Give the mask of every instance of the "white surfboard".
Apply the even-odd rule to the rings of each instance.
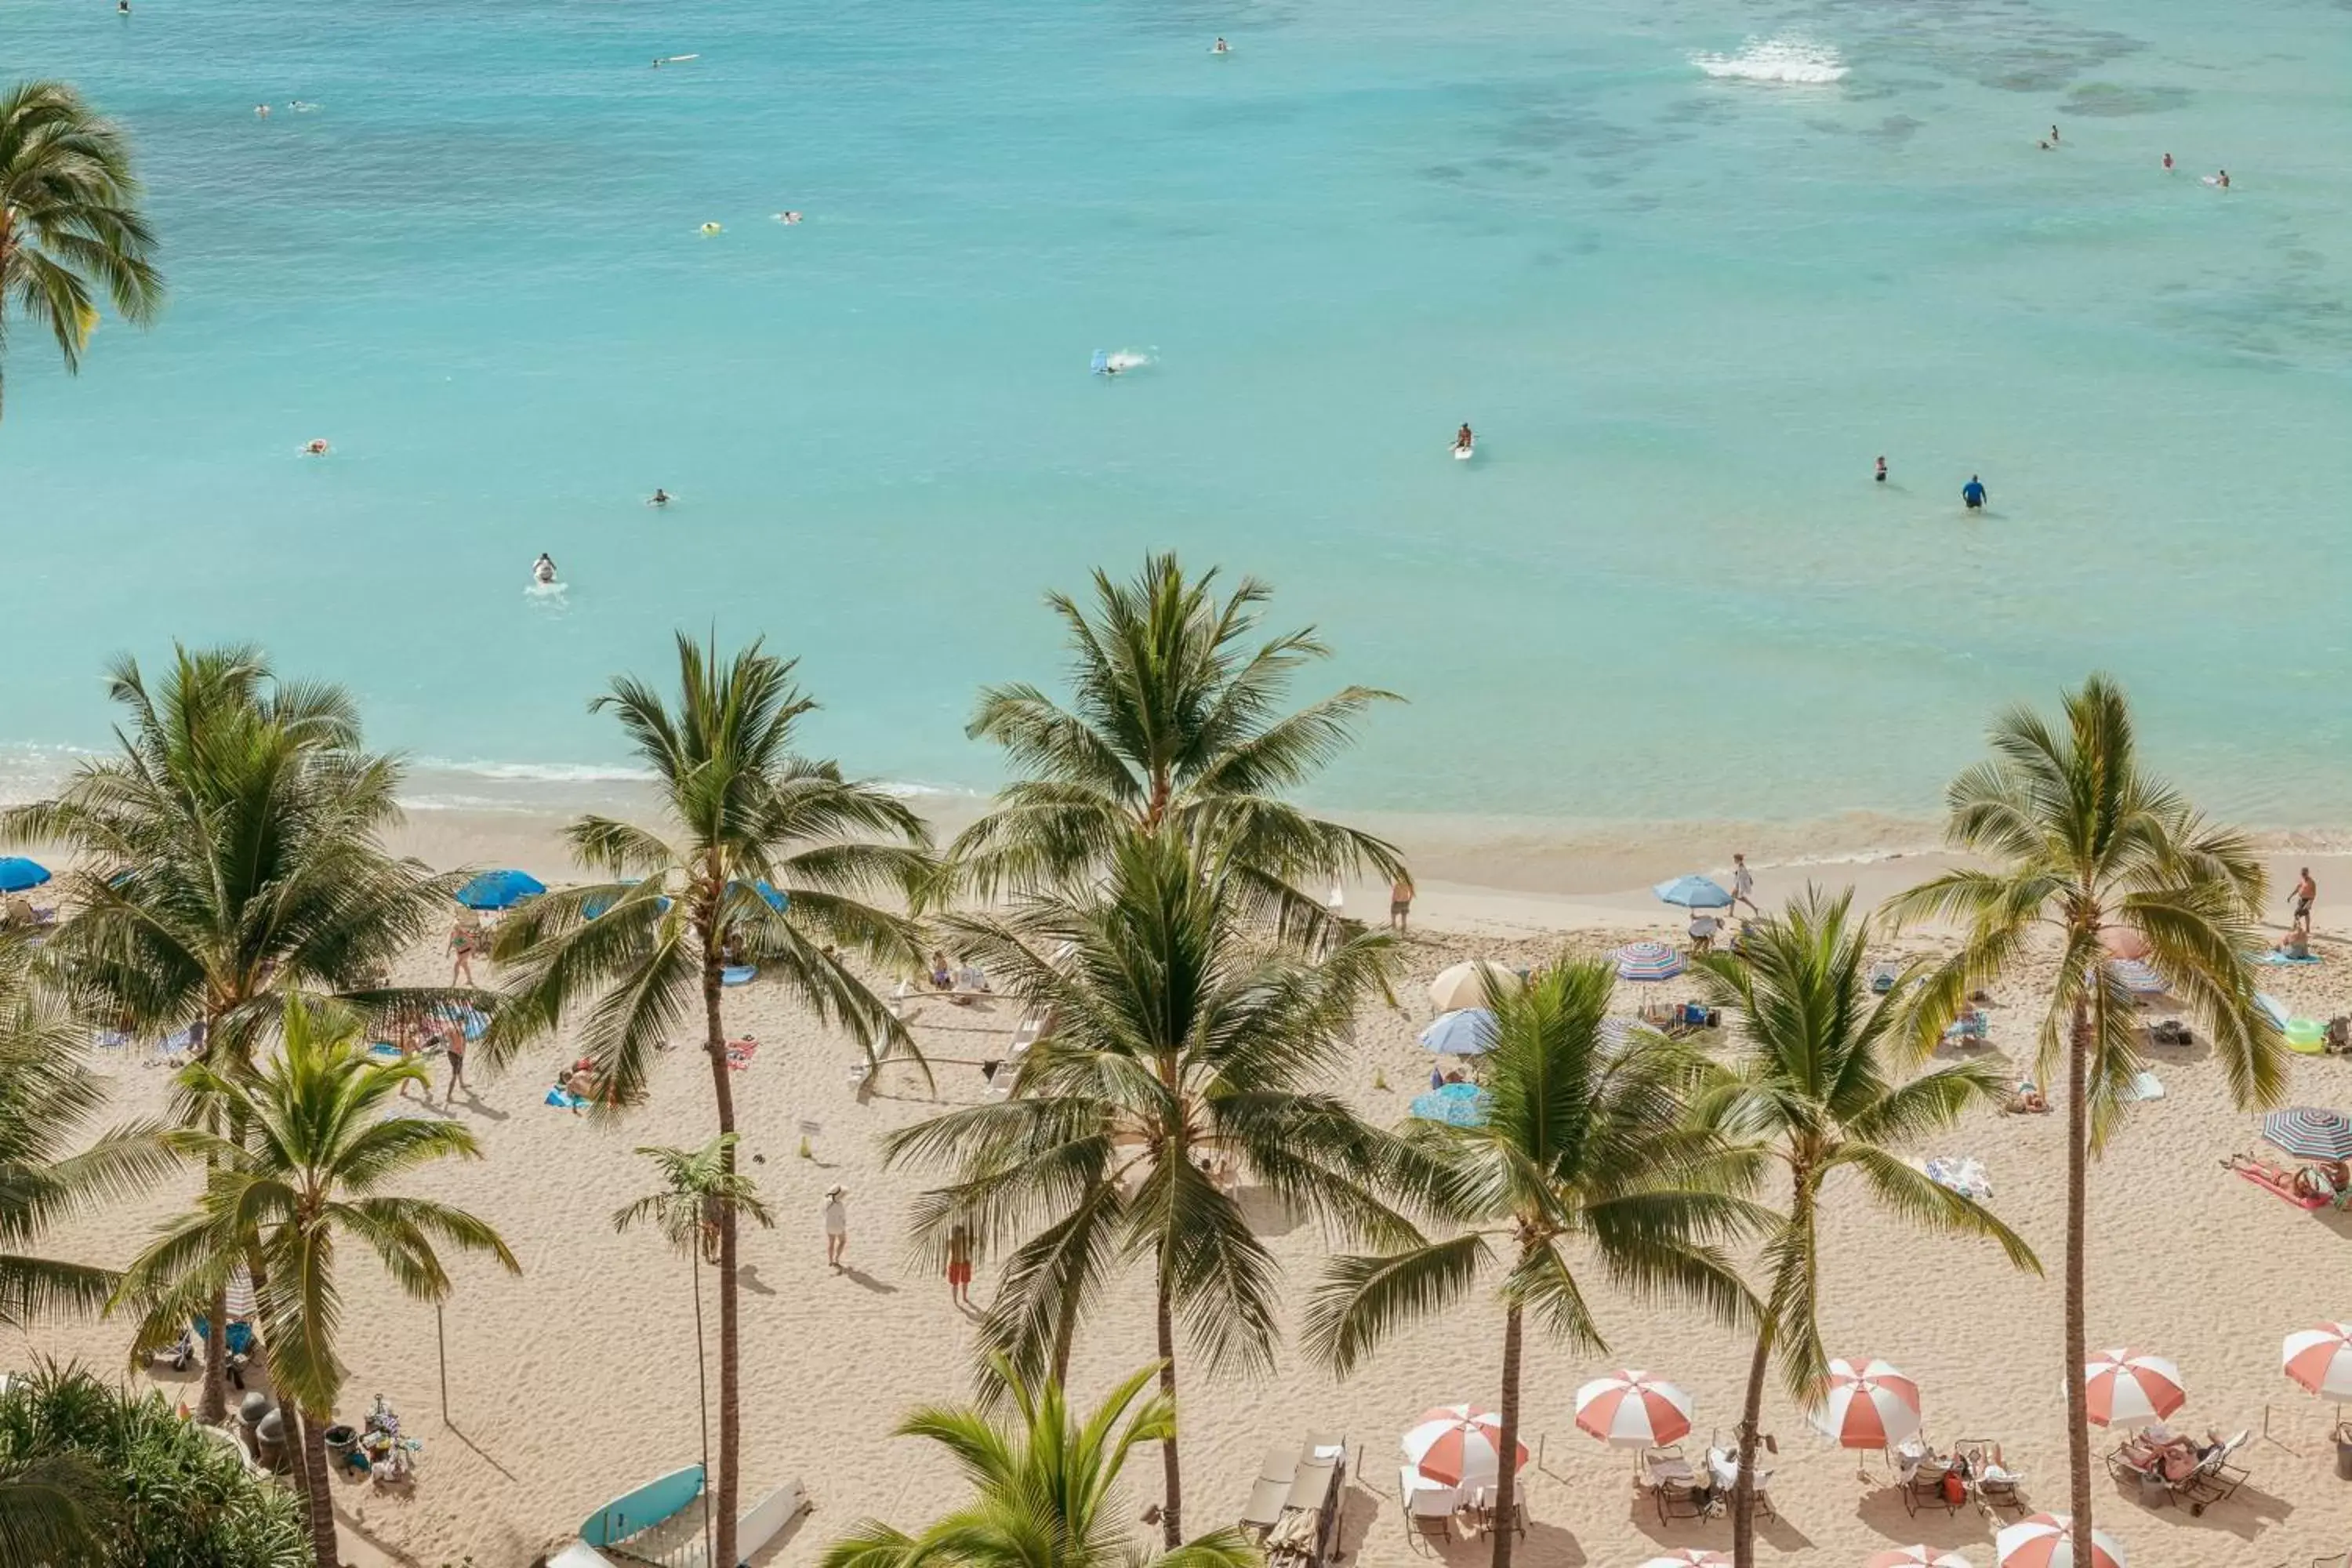
[[[1475,442],[1466,446],[1456,446],[1453,450],[1454,458],[1458,461],[1467,461],[1475,456]]]

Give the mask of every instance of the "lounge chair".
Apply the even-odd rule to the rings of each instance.
[[[1454,1520],[1460,1503],[1459,1489],[1429,1480],[1411,1466],[1401,1467],[1401,1495],[1410,1541],[1418,1551],[1449,1545],[1454,1541]]]
[[[1296,1445],[1283,1445],[1269,1448],[1262,1460],[1259,1474],[1238,1522],[1241,1529],[1262,1540],[1276,1522],[1297,1476],[1302,1450]]]
[[[2249,1471],[2228,1461],[2251,1440],[2251,1430],[2241,1430],[2201,1461],[2193,1472],[2179,1483],[2168,1483],[2176,1499],[2187,1499],[2192,1516],[2200,1515],[2208,1504],[2228,1500],[2251,1475]]]
[[[1945,1481],[1952,1468],[1945,1459],[1930,1455],[1918,1463],[1902,1483],[1902,1497],[1907,1513],[1916,1516],[1922,1506],[1944,1506],[1948,1513],[1956,1513],[1958,1505],[1946,1492]]]
[[[1955,1452],[1966,1460],[1973,1490],[1979,1500],[1990,1508],[2026,1511],[2026,1506],[2021,1495],[2021,1477],[1996,1461],[1993,1456],[2001,1447],[1994,1438],[1961,1438],[1955,1442]]]

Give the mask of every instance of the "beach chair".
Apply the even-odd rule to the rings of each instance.
[[[1901,1484],[1903,1501],[1908,1514],[1916,1516],[1923,1506],[1943,1506],[1948,1514],[1957,1512],[1958,1504],[1947,1493],[1945,1481],[1951,1469],[1948,1462],[1932,1455],[1922,1459]]]
[[[2021,1493],[2021,1478],[2003,1466],[1996,1466],[1991,1456],[2001,1446],[1993,1438],[1963,1438],[1955,1442],[1955,1452],[1966,1459],[1972,1489],[1979,1501],[1992,1509],[2027,1511]]]
[[[1262,1460],[1258,1477],[1238,1521],[1242,1531],[1262,1541],[1277,1521],[1297,1473],[1302,1451],[1295,1445],[1283,1445],[1269,1448]]]
[[[1945,1028],[1942,1035],[1942,1044],[1948,1047],[1964,1048],[1990,1044],[1990,1019],[1985,1011],[1979,1008],[1969,1008]]]
[[[2220,1448],[2205,1458],[2187,1479],[2170,1487],[2176,1498],[2187,1500],[2191,1516],[2200,1515],[2209,1504],[2229,1500],[2250,1476],[2250,1471],[2229,1462],[2251,1439],[2251,1430],[2242,1430],[2227,1439]]]
[[[1409,1466],[1401,1468],[1401,1495],[1409,1541],[1416,1551],[1425,1552],[1452,1544],[1454,1538],[1454,1521],[1460,1500],[1458,1489],[1432,1481]]]

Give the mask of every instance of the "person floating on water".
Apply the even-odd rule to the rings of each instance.
[[[1876,458],[1874,479],[1876,482],[1883,483],[1886,481],[1888,477],[1887,461],[1882,454]]]
[[[1979,478],[1972,474],[1970,480],[1963,487],[1961,494],[1965,508],[1971,510],[1982,509],[1986,504],[1988,493]]]
[[[788,209],[774,216],[775,221],[787,225],[794,225],[801,222],[803,215],[797,210]]]
[[[672,499],[664,489],[658,486],[649,498],[646,504],[656,507],[666,507]]]
[[[2162,155],[2162,168],[2168,173],[2173,170],[2176,165],[2172,155],[2168,152]]]
[[[2231,181],[2226,169],[2218,170],[2215,181],[2217,187],[2225,190],[2230,188]]]
[[[1221,55],[1230,53],[1230,47],[1223,37],[1218,37],[1213,45],[1211,53]]]
[[[1475,437],[1471,426],[1465,422],[1460,426],[1454,443],[1454,450],[1460,452],[1471,450],[1475,444]]]
[[[543,552],[539,555],[532,569],[533,579],[541,585],[550,585],[557,581],[557,568],[551,556]]]
[[[318,456],[328,455],[331,449],[329,442],[323,438],[313,438],[305,444],[303,450],[304,455]]]

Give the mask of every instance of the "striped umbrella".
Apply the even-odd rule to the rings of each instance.
[[[1939,1552],[1924,1543],[1876,1552],[1864,1563],[1863,1568],[1972,1568],[1968,1560],[1957,1552]]]
[[[1483,1008],[1465,1008],[1442,1015],[1423,1030],[1418,1038],[1426,1048],[1440,1054],[1471,1056],[1482,1054],[1491,1047],[1496,1038],[1496,1022],[1494,1013]]]
[[[1731,1568],[1732,1559],[1719,1552],[1693,1548],[1685,1548],[1644,1561],[1639,1568]]]
[[[1822,1402],[1813,1416],[1814,1425],[1846,1448],[1889,1449],[1918,1432],[1922,1424],[1920,1391],[1916,1382],[1886,1361],[1872,1358],[1859,1363],[1842,1358],[1830,1361]]]
[[[2352,1120],[2336,1111],[2306,1107],[2273,1112],[2263,1117],[2263,1136],[2282,1150],[2303,1158],[2320,1160],[2352,1160]]]
[[[2137,995],[2162,995],[2169,990],[2168,984],[2146,961],[2136,958],[2118,958],[2108,961],[2109,974],[2125,989]]]
[[[256,1296],[249,1274],[244,1268],[240,1267],[233,1270],[226,1282],[225,1289],[226,1314],[231,1321],[251,1320],[257,1310]]]
[[[1653,1447],[1674,1442],[1689,1433],[1692,1400],[1685,1391],[1640,1369],[1613,1371],[1580,1387],[1575,1396],[1575,1426],[1601,1440],[1613,1445]]]
[[[2126,1428],[2151,1424],[2169,1415],[2185,1403],[2185,1386],[2176,1363],[2147,1351],[2116,1347],[2096,1353],[2085,1368],[2088,1420],[2097,1426]]]
[[[2330,1321],[2288,1334],[2283,1343],[2283,1366],[2285,1375],[2314,1394],[2341,1402],[2352,1399],[2352,1323]]]
[[[1462,1404],[1428,1410],[1402,1439],[1403,1453],[1424,1478],[1450,1487],[1491,1483],[1498,1478],[1499,1415]],[[1525,1466],[1529,1454],[1522,1442],[1516,1444],[1515,1472]]]
[[[1616,971],[1620,979],[1640,982],[1656,982],[1671,979],[1682,973],[1685,966],[1682,955],[1669,945],[1654,941],[1642,941],[1627,944],[1615,951]]]
[[[2085,1555],[2079,1552],[2073,1536],[2071,1515],[2038,1513],[1997,1531],[1995,1562],[1999,1568],[2126,1568],[2126,1556],[2119,1543],[2105,1532],[2093,1529],[2091,1551]]]

